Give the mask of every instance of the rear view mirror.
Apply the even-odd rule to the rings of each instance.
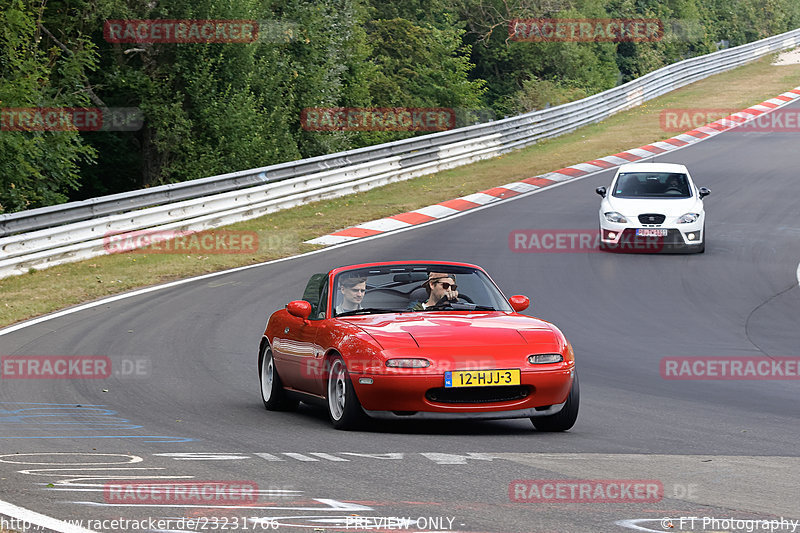
[[[310,303],[304,300],[297,300],[289,303],[286,307],[288,312],[292,315],[302,319],[307,320],[311,313],[312,307]]]
[[[711,190],[705,187],[700,187],[698,191],[699,195],[701,199],[711,194]]]
[[[595,190],[595,192],[599,195],[604,198],[606,195],[607,191],[605,187],[597,187]]]
[[[528,308],[530,304],[529,298],[523,295],[514,295],[509,298],[510,303],[515,312],[520,312]]]
[[[428,277],[428,272],[409,272],[405,273],[395,274],[393,278],[394,281],[400,283],[407,283],[427,281]]]

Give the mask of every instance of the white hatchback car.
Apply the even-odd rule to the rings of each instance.
[[[600,228],[600,248],[610,250],[646,252],[681,251],[701,253],[705,251],[705,216],[702,199],[711,193],[709,189],[695,185],[686,167],[680,164],[664,163],[636,163],[621,165],[612,182],[609,193],[604,186],[595,190],[603,199],[599,210]]]

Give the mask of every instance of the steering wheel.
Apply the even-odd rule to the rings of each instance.
[[[458,302],[459,300],[463,300],[471,304],[474,304],[474,301],[468,296],[459,292],[459,296],[454,300],[450,300],[445,296],[443,297],[437,302],[429,308],[449,307],[448,306],[452,307],[452,302]]]
[[[463,293],[459,293],[459,295],[456,301],[460,300],[462,299],[471,304],[474,304],[474,301],[467,295]]]

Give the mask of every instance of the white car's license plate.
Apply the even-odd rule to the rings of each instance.
[[[669,234],[667,229],[656,229],[645,228],[641,229],[636,229],[636,236],[647,237],[665,237]]]

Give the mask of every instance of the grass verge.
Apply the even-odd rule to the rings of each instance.
[[[140,252],[108,255],[0,280],[0,327],[49,312],[136,288],[201,274],[293,255],[317,248],[303,241],[363,222],[400,213],[636,147],[674,136],[680,132],[667,132],[661,127],[660,113],[663,109],[678,108],[723,109],[740,110],[800,86],[800,65],[771,66],[774,55],[731,71],[716,75],[574,132],[496,158],[336,199],[317,202],[228,226],[227,230],[257,232],[260,247],[253,253],[216,255],[145,253]]]

